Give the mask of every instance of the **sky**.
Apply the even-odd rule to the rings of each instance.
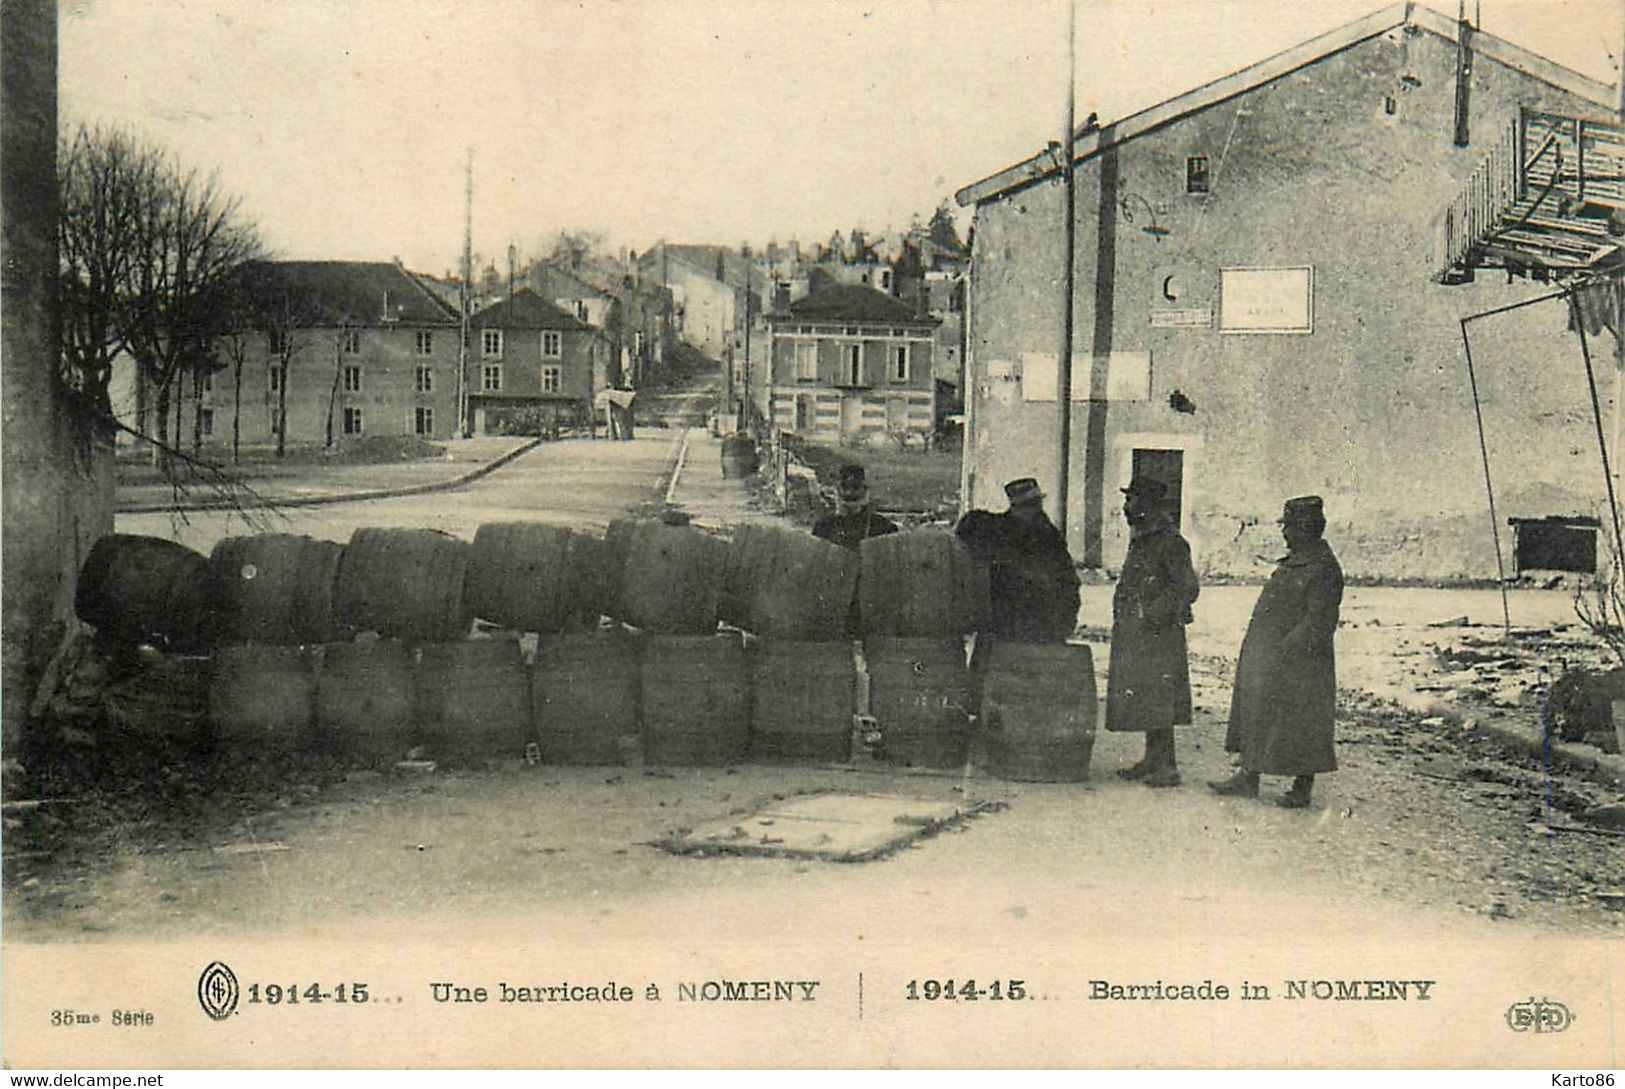
[[[957,189],[1031,155],[1065,131],[1068,0],[62,0],[59,73],[62,128],[96,122],[132,128],[221,180],[279,258],[391,260],[435,274],[458,266],[462,247],[467,157],[472,149],[474,251],[502,265],[510,244],[529,257],[543,253],[559,229],[596,231],[612,246],[640,250],[658,240],[728,244],[826,240],[834,229],[892,230],[930,212]],[[1096,111],[1105,123],[1238,69],[1386,6],[1379,0],[1077,0],[1077,117]],[[1486,30],[1610,84],[1625,37],[1625,0],[1467,0]],[[1454,16],[1456,0],[1432,0],[1431,5]]]

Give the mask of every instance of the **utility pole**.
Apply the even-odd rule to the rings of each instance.
[[[472,237],[471,233],[473,188],[472,163],[472,146],[467,151],[465,182],[465,231],[460,292],[460,341],[456,387],[458,433],[465,438],[471,437],[468,376],[472,263]]]
[[[1075,140],[1076,26],[1076,0],[1069,0],[1069,73],[1067,86],[1066,130],[1064,140],[1064,269],[1063,328],[1057,379],[1059,410],[1059,468],[1056,487],[1056,525],[1065,541],[1068,521],[1072,403],[1071,398],[1073,366],[1075,266],[1075,177],[1074,162]]]
[[[511,304],[513,300],[517,258],[518,252],[515,244],[510,243],[507,249],[508,269],[507,301]]]
[[[745,272],[744,317],[744,331],[743,412],[746,428],[754,434],[752,423],[752,405],[750,397],[751,365],[750,343],[751,339],[751,281],[749,265],[747,264]]]

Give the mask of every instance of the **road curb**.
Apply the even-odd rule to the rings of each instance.
[[[672,505],[681,474],[685,466],[690,437],[691,428],[685,427],[682,433],[676,458],[664,491],[664,498],[667,505]]]
[[[539,446],[544,440],[536,438],[466,473],[448,480],[393,488],[265,500],[257,504],[247,504],[262,509],[272,509],[319,506],[350,502],[406,497],[453,490],[475,482],[496,471]],[[224,496],[213,499],[182,503],[115,505],[115,514],[169,513],[240,509],[246,505]]]

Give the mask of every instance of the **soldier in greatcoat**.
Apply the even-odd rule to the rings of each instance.
[[[1259,596],[1240,651],[1225,747],[1241,756],[1241,770],[1227,780],[1209,784],[1221,795],[1258,797],[1260,774],[1293,776],[1292,786],[1277,802],[1290,809],[1308,806],[1316,774],[1335,770],[1334,729],[1336,687],[1333,639],[1337,625],[1344,583],[1340,565],[1322,535],[1326,524],[1320,496],[1306,496],[1287,500],[1280,523],[1288,550]]]
[[[1004,486],[1009,507],[1003,514],[974,509],[961,518],[954,531],[980,563],[987,565],[989,573],[990,615],[986,631],[993,636],[1023,643],[1063,643],[1075,628],[1079,603],[1079,578],[1062,533],[1046,515],[1043,505],[1045,495],[1035,477],[1012,480]]]
[[[1179,785],[1173,726],[1192,722],[1192,705],[1185,628],[1193,619],[1191,607],[1200,592],[1188,544],[1173,525],[1166,503],[1166,487],[1158,480],[1136,476],[1123,491],[1125,516],[1132,536],[1114,594],[1105,727],[1112,731],[1145,732],[1145,757],[1117,774],[1159,788]]]

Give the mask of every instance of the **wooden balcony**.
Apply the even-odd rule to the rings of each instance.
[[[1466,282],[1480,269],[1500,269],[1545,280],[1620,271],[1625,262],[1625,128],[1620,123],[1524,110],[1496,141],[1490,153],[1436,223],[1435,278],[1444,283]]]

